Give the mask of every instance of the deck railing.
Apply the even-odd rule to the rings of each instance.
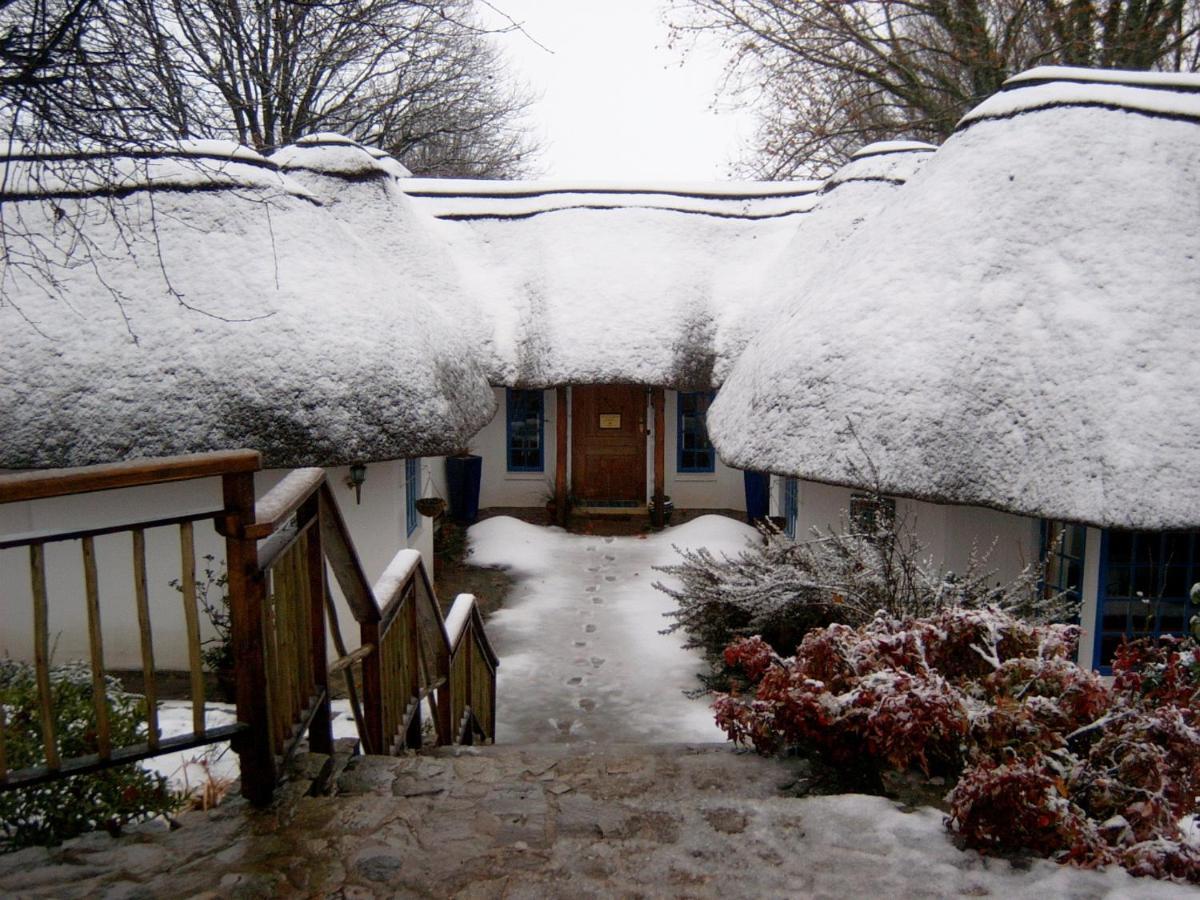
[[[269,803],[285,762],[305,738],[316,753],[332,750],[329,676],[342,675],[365,753],[394,753],[423,744],[422,707],[428,705],[437,744],[495,738],[495,662],[473,597],[462,595],[455,602],[449,632],[418,552],[401,549],[375,586],[370,586],[323,469],[296,469],[256,502],[253,478],[262,465],[256,451],[232,451],[93,467],[0,476],[0,503],[36,500],[122,488],[215,477],[222,478],[222,509],[90,529],[0,538],[0,548],[29,547],[33,607],[33,649],[44,764],[11,771],[5,756],[5,721],[0,713],[0,789],[25,786],[230,739],[240,758],[242,793],[255,804]],[[66,541],[80,541],[98,751],[85,757],[62,759],[53,713],[45,544]],[[101,612],[111,598],[102,598],[96,572],[95,537],[129,532],[147,718],[145,740],[133,746],[114,746],[108,726]],[[146,530],[177,527],[193,721],[190,734],[162,739],[157,720],[158,682],[147,585]],[[208,519],[225,539],[232,654],[236,686],[237,724],[206,728],[194,527]],[[332,572],[360,630],[360,648],[347,652],[327,573]],[[328,634],[338,655],[330,664],[326,643]]]

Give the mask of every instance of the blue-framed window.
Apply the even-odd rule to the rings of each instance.
[[[1105,530],[1101,543],[1100,590],[1096,636],[1095,664],[1106,672],[1123,637],[1131,638],[1186,633],[1192,616],[1200,611],[1190,598],[1190,587],[1200,581],[1200,532],[1161,532]]]
[[[416,530],[419,520],[416,503],[420,493],[420,458],[406,458],[405,463],[405,504],[406,532],[409,536]]]
[[[797,532],[798,502],[798,479],[788,476],[784,481],[783,509],[785,521],[785,533],[790,538],[795,539]]]
[[[1069,595],[1077,604],[1080,600],[1085,567],[1086,526],[1057,521],[1041,520],[1043,573],[1042,590],[1045,597],[1061,594]]]
[[[712,473],[715,469],[715,452],[709,440],[706,425],[707,412],[713,398],[714,392],[679,392],[677,399],[677,471],[681,473]]]
[[[540,390],[507,389],[506,394],[507,441],[507,470],[511,472],[544,472],[544,393]]]

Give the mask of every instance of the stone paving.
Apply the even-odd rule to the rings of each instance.
[[[117,839],[94,833],[53,850],[29,849],[0,858],[0,895],[23,897],[465,897],[754,897],[1143,896],[1141,889],[1115,891],[1101,873],[1063,870],[1042,861],[1015,866],[953,849],[933,809],[902,809],[882,797],[794,797],[806,786],[802,763],[764,759],[719,745],[561,745],[443,749],[405,758],[357,757],[337,780],[338,796],[306,796],[303,778],[285,787],[275,808],[253,812],[240,801],[182,816],[177,829],[147,824]]]

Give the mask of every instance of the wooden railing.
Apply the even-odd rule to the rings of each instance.
[[[229,740],[240,757],[242,793],[255,804],[269,803],[285,762],[306,736],[313,752],[331,752],[329,675],[342,675],[365,753],[394,753],[423,744],[422,706],[428,706],[437,744],[495,738],[495,656],[488,645],[474,598],[463,594],[455,601],[449,632],[418,552],[401,549],[374,587],[370,585],[322,469],[296,469],[256,503],[253,478],[261,463],[256,451],[235,451],[94,467],[0,476],[0,503],[45,499],[120,488],[213,477],[222,478],[223,505],[220,510],[60,533],[0,538],[0,548],[29,547],[33,609],[33,646],[44,764],[11,771],[5,757],[5,721],[0,712],[0,789],[27,786],[178,750]],[[44,545],[48,543],[76,540],[81,543],[98,752],[74,759],[62,759],[54,726]],[[114,747],[108,728],[100,592],[97,581],[94,537],[129,532],[147,714],[145,740],[133,746]],[[146,529],[178,527],[181,559],[179,587],[183,599],[193,717],[191,733],[163,740],[157,722],[158,683],[146,577]],[[207,729],[196,577],[195,523],[211,520],[225,540],[232,653],[235,668],[237,724]],[[341,632],[327,573],[331,571],[359,628],[361,647],[348,653]],[[327,633],[338,657],[330,664],[326,647]]]

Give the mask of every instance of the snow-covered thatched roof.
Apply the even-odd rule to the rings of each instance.
[[[746,298],[754,296],[764,265],[784,248],[795,228],[795,217],[816,202],[818,184],[645,185],[451,181],[408,179],[401,186],[424,209],[438,217],[493,328],[496,341],[490,375],[496,384],[531,387],[573,383],[638,383],[690,389],[709,388],[732,351],[724,329],[738,315]]]
[[[737,465],[838,483],[876,482],[888,492],[1120,527],[1200,527],[1200,406],[1195,399],[1200,371],[1200,76],[1040,69],[1021,75],[966,116],[956,132],[879,214],[870,218],[803,283],[791,309],[772,318],[741,357],[710,413],[709,430],[723,458]]]
[[[492,416],[494,400],[480,367],[456,336],[430,313],[429,296],[411,286],[420,279],[416,260],[384,258],[330,213],[306,187],[278,171],[275,163],[243,148],[206,141],[135,158],[11,159],[6,166],[5,235],[8,255],[0,320],[5,352],[0,358],[0,467],[75,466],[138,457],[236,447],[260,449],[268,465],[329,464],[448,452],[460,446]]]

